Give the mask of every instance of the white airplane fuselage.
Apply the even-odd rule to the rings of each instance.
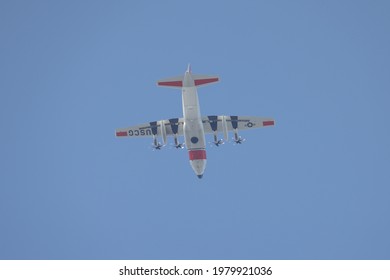
[[[189,70],[184,75],[182,91],[182,96],[183,116],[184,120],[183,129],[186,147],[189,152],[190,163],[194,171],[199,178],[202,178],[206,165],[206,149],[204,127],[203,127],[196,86]]]
[[[229,131],[233,132],[234,136],[233,141],[240,145],[244,140],[238,134],[239,130],[253,129],[275,125],[275,120],[272,118],[253,116],[223,115],[215,115],[201,116],[197,91],[197,87],[219,82],[219,76],[211,75],[192,74],[190,64],[183,75],[161,79],[156,82],[158,86],[174,88],[182,90],[182,100],[183,118],[173,118],[145,123],[122,128],[116,129],[116,137],[128,137],[132,138],[145,137],[153,137],[153,141],[152,146],[155,150],[159,150],[167,144],[167,136],[174,137],[174,144],[177,149],[183,148],[183,143],[180,143],[178,137],[184,136],[185,145],[188,151],[190,164],[198,178],[202,178],[206,167],[206,149],[205,134],[212,134],[214,139],[213,143],[218,147],[229,139]],[[222,133],[225,139],[218,139],[218,133]],[[162,144],[157,140],[160,136],[162,140]]]

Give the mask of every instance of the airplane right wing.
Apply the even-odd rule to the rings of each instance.
[[[227,131],[232,131],[236,129],[240,130],[244,130],[258,128],[267,126],[271,126],[275,125],[275,120],[272,118],[252,116],[207,116],[202,118],[202,120],[204,127],[205,134],[206,133],[223,132],[225,126]]]
[[[238,130],[244,130],[257,128],[269,126],[274,126],[275,122],[273,118],[262,117],[252,116],[217,116],[212,116],[202,117],[202,120],[205,133],[210,134],[214,134],[214,144],[218,145],[222,143],[221,140],[217,140],[217,136],[218,132],[223,133],[225,141],[228,141],[228,131],[234,131],[234,142],[241,143],[245,140],[238,136]]]

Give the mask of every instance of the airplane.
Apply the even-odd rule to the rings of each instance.
[[[166,120],[154,121],[139,125],[124,128],[116,129],[116,137],[153,137],[153,148],[158,151],[167,144],[167,136],[173,136],[174,140],[174,145],[177,149],[181,149],[185,145],[189,153],[189,160],[193,170],[198,178],[202,178],[206,167],[206,145],[205,134],[213,134],[213,144],[217,147],[229,140],[228,132],[233,131],[234,136],[233,141],[237,144],[242,144],[245,139],[238,135],[238,130],[243,130],[271,126],[275,126],[275,120],[271,118],[251,116],[223,115],[219,115],[201,116],[197,91],[198,87],[218,82],[220,78],[216,76],[198,75],[192,73],[190,64],[184,74],[185,75],[160,80],[156,83],[159,86],[177,88],[181,89],[182,95],[182,99],[183,117],[177,118],[173,118]],[[184,143],[179,143],[178,136],[184,136]],[[224,139],[218,139],[218,133],[223,133]],[[158,140],[159,136],[162,140],[162,145]]]

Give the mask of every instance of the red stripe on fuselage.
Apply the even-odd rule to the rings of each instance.
[[[190,150],[189,152],[189,156],[190,160],[205,160],[206,158],[206,151],[204,150]]]
[[[263,121],[263,126],[269,126],[274,125],[274,121]]]

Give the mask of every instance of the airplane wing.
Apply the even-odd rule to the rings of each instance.
[[[232,131],[236,129],[239,130],[244,130],[258,128],[268,126],[274,126],[275,122],[273,118],[262,117],[252,116],[207,116],[202,118],[205,133],[209,133],[222,132]]]
[[[225,132],[224,126],[226,127],[226,131],[232,131],[236,129],[241,130],[253,129],[268,126],[272,126],[276,123],[273,118],[250,116],[206,116],[202,118],[205,134],[211,134],[215,132]],[[183,118],[171,118],[173,119],[155,121],[125,128],[116,129],[116,137],[150,137],[154,135],[159,136],[163,135],[170,136],[172,135],[183,136]]]
[[[172,119],[156,121],[151,122],[134,126],[124,128],[116,129],[116,137],[150,137],[154,135],[157,136],[166,135],[164,136],[175,135],[179,136],[183,135],[183,118],[172,118]]]

